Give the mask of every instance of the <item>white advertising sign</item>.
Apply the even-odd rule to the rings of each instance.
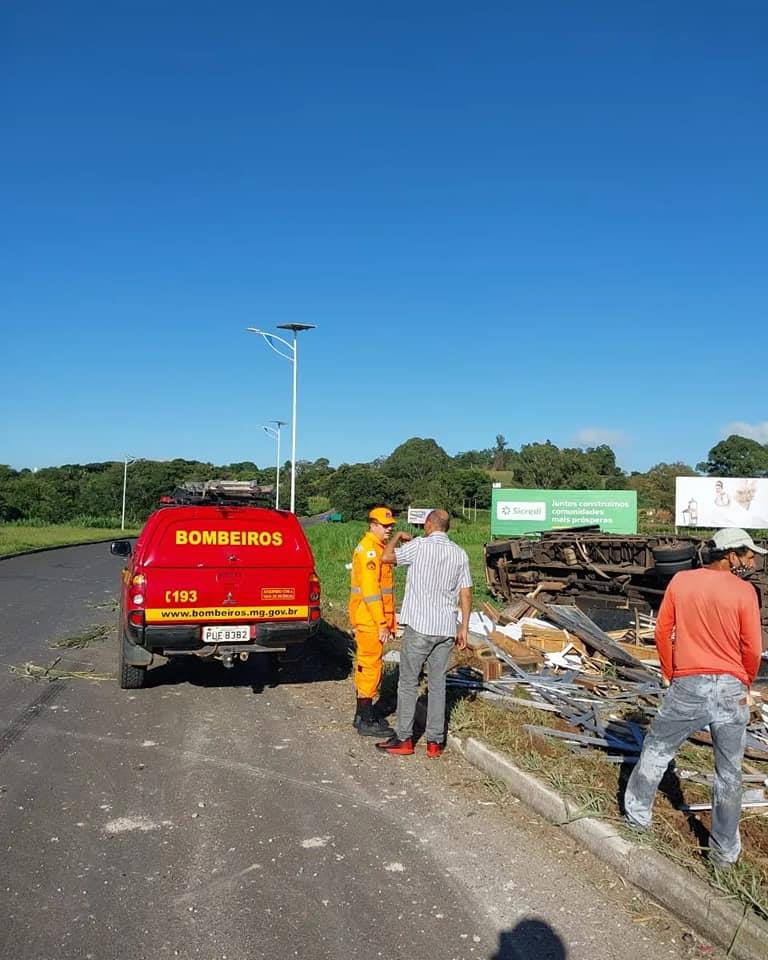
[[[498,500],[496,504],[496,519],[504,520],[546,521],[546,503],[542,501],[528,501]]]
[[[676,477],[675,514],[675,526],[706,527],[712,528],[733,527],[751,529],[768,527],[768,478],[754,478]]]
[[[425,522],[426,518],[433,508],[416,508],[408,507],[407,522],[416,525],[421,525]]]

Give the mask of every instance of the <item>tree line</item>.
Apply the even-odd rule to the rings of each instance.
[[[449,455],[434,439],[410,438],[388,455],[367,463],[343,464],[334,468],[326,458],[297,461],[296,496],[299,514],[317,514],[334,508],[346,518],[364,518],[371,505],[385,502],[399,512],[411,506],[442,506],[458,514],[465,502],[486,510],[490,505],[492,482],[501,482],[503,486],[554,489],[635,489],[641,509],[673,515],[675,476],[768,477],[768,446],[734,434],[711,448],[707,459],[693,467],[682,462],[656,464],[649,471],[626,473],[617,466],[614,451],[606,444],[583,448],[560,448],[549,441],[524,444],[517,450],[509,448],[501,434],[492,447]],[[121,516],[124,464],[120,461],[46,467],[36,471],[0,466],[0,521],[72,522],[111,525]],[[261,468],[249,461],[220,465],[176,458],[168,461],[138,460],[127,468],[126,516],[131,525],[141,524],[158,505],[159,498],[184,481],[213,479],[254,480],[263,484],[275,484],[275,467]],[[290,462],[281,467],[282,507],[287,506]]]

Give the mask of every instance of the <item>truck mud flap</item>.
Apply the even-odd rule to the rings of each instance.
[[[130,641],[127,636],[123,633],[122,640],[124,662],[132,666],[143,667],[147,667],[151,665],[153,661],[153,657],[152,653],[142,647],[138,646]]]

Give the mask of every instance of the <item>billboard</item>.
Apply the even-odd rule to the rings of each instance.
[[[757,528],[768,528],[768,478],[675,477],[675,525],[680,526],[718,528],[722,527]]]
[[[511,536],[544,530],[598,524],[603,531],[611,533],[637,533],[637,493],[632,490],[613,491],[510,489],[492,489],[491,535]]]

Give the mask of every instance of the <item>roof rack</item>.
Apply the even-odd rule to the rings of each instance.
[[[191,481],[178,485],[170,496],[161,498],[161,502],[179,505],[201,505],[205,504],[234,505],[258,504],[271,506],[274,493],[274,485],[260,485],[255,481],[237,481],[218,479],[200,482]]]

